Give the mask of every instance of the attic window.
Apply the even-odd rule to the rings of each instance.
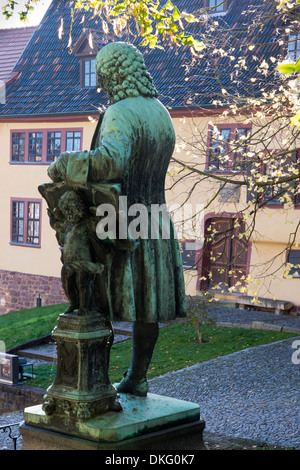
[[[95,69],[95,59],[99,49],[98,44],[94,40],[92,45],[89,40],[89,35],[87,31],[84,31],[76,43],[73,50],[73,54],[79,59],[80,67],[80,86],[83,88],[93,88],[97,86],[97,83]]]
[[[218,15],[226,12],[227,11],[227,7],[228,1],[220,0],[205,0],[205,7],[209,9],[209,14],[212,15]]]
[[[95,58],[91,58],[93,59],[87,59],[83,60],[83,83],[84,87],[95,87],[97,83],[96,81],[95,64]]]
[[[297,33],[291,33],[289,37],[288,44],[288,59],[293,61],[297,61],[300,57],[300,35],[297,31]]]

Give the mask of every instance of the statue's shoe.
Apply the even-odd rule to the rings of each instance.
[[[114,385],[118,393],[129,393],[138,396],[146,396],[149,388],[148,384],[146,379],[142,379],[138,380],[131,379],[125,374],[124,378],[122,379],[120,383]]]

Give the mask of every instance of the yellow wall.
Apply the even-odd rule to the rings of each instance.
[[[1,191],[0,206],[1,216],[0,244],[1,248],[0,257],[0,269],[47,276],[60,276],[61,265],[60,260],[60,255],[54,232],[49,226],[46,203],[42,201],[41,234],[41,247],[18,246],[10,244],[10,229],[11,225],[10,202],[12,197],[17,198],[42,199],[37,187],[41,184],[50,181],[47,175],[48,164],[31,163],[23,164],[10,164],[10,131],[19,129],[24,130],[54,129],[71,128],[83,128],[83,135],[82,148],[88,150],[96,124],[88,121],[76,123],[6,123],[0,123],[1,161],[0,159]]]
[[[48,164],[10,164],[10,130],[27,129],[36,130],[40,129],[83,128],[83,149],[90,149],[90,144],[96,124],[87,120],[85,122],[37,123],[0,123],[1,161],[0,159],[1,191],[0,205],[1,217],[0,244],[1,248],[0,257],[0,269],[49,276],[60,276],[61,263],[59,251],[54,232],[49,226],[45,200],[42,204],[41,247],[37,248],[10,245],[10,197],[42,199],[37,189],[38,185],[48,181],[47,172]],[[283,249],[291,233],[295,228],[300,212],[292,208],[287,211],[275,209],[264,209],[259,213],[256,223],[256,230],[252,238],[251,263],[251,274],[258,275],[258,270],[257,266],[270,259]],[[253,287],[260,290],[256,293],[271,298],[275,296],[281,299],[293,301],[296,305],[300,305],[299,290],[300,279],[273,280],[268,279]],[[196,129],[201,130],[203,139],[207,138],[207,128],[209,121],[222,122],[219,118],[199,118],[191,119],[173,118],[178,144],[184,140],[194,144]],[[168,189],[166,195],[169,206],[173,204],[184,203],[192,186],[199,177],[194,176],[177,183],[172,190]],[[219,182],[206,180],[199,183],[187,202],[192,205],[207,204],[208,198],[212,196],[219,186]],[[246,189],[242,188],[239,203],[223,204],[217,199],[203,212],[203,216],[212,213],[218,213],[225,211],[234,214],[245,208],[246,198]],[[192,158],[195,152],[187,147],[174,152],[174,157],[180,159],[184,158],[188,164],[200,163],[200,168],[204,171],[205,155],[198,155],[197,159]],[[196,293],[196,272],[191,270],[185,270],[187,293],[192,295]],[[181,176],[172,164],[167,181],[167,188],[171,187],[176,179]],[[187,150],[191,150],[189,154],[185,154]],[[296,241],[300,242],[299,236]]]
[[[291,301],[296,305],[300,305],[300,296],[299,292],[300,278],[292,278],[284,279],[282,275],[286,267],[286,260],[287,254],[285,250],[292,234],[296,229],[300,214],[299,210],[295,209],[293,204],[286,204],[281,208],[272,208],[266,207],[260,210],[256,216],[255,229],[251,237],[251,258],[250,275],[255,279],[249,286],[249,294],[270,298],[277,298]],[[179,119],[173,120],[178,138],[178,142],[191,142],[190,148],[187,144],[179,153],[174,154],[175,158],[184,159],[188,165],[199,164],[199,169],[204,170],[205,156],[197,148],[197,139],[203,148],[207,135],[209,121],[210,122],[223,124],[225,120],[218,117],[206,117],[208,118]],[[203,210],[203,217],[213,214],[222,214],[222,212],[236,214],[240,211],[249,215],[248,223],[251,223],[252,219],[250,212],[252,208],[245,211],[247,204],[247,194],[246,187],[241,187],[239,202],[221,203],[219,197]],[[174,201],[183,203],[195,181],[195,177],[188,177],[183,181],[174,186],[174,171],[167,181],[167,186],[173,185],[172,191],[167,191],[167,199],[171,205]],[[218,189],[221,182],[210,180],[202,180],[195,189],[189,201],[194,204],[201,204],[205,207],[208,201]],[[188,293],[196,293],[196,277],[194,271],[186,271],[187,287]],[[300,249],[296,244],[300,242],[300,231],[296,236],[294,248]],[[237,290],[232,292],[232,299],[241,293]],[[238,117],[231,123],[243,122],[243,118]],[[180,180],[183,173],[179,173],[176,179]],[[198,159],[193,158],[194,154],[198,154]],[[252,131],[256,131],[255,126]]]

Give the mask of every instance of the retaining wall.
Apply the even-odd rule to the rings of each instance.
[[[37,305],[37,299],[39,295],[43,306],[68,302],[62,287],[61,279],[57,277],[42,276],[16,272],[0,270],[0,314],[7,313],[10,311],[14,311],[36,307]]]
[[[0,383],[0,415],[23,410],[26,407],[41,404],[43,401],[43,397],[45,393],[44,389],[35,387],[31,387],[23,384],[17,385],[12,385]]]

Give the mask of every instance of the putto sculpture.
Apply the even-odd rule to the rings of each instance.
[[[103,204],[110,204],[116,212],[117,224],[123,223],[118,203],[120,197],[126,197],[128,207],[139,204],[146,210],[151,221],[151,205],[165,205],[165,180],[168,167],[175,145],[175,133],[169,113],[157,98],[158,94],[151,77],[146,68],[142,54],[132,45],[117,41],[102,48],[96,57],[96,72],[99,85],[107,93],[111,104],[99,119],[90,150],[78,152],[65,152],[49,167],[48,174],[52,182],[40,186],[40,192],[48,202],[50,221],[62,250],[62,275],[63,285],[71,305],[60,318],[61,330],[67,331],[68,342],[73,341],[71,331],[83,331],[82,322],[85,321],[85,331],[91,332],[102,327],[109,331],[102,368],[107,379],[108,357],[113,335],[112,321],[133,321],[133,350],[131,363],[121,382],[115,387],[118,392],[146,396],[148,389],[146,375],[159,332],[158,322],[168,321],[185,315],[185,291],[180,249],[172,221],[168,238],[162,236],[162,216],[156,221],[158,237],[151,238],[150,223],[143,235],[133,240],[129,232],[122,239],[113,237],[107,231],[107,237],[97,236],[96,229],[101,217],[97,216],[97,208]],[[64,381],[63,372],[48,392],[48,412],[53,413],[60,399],[59,393],[63,392],[64,398],[74,404],[74,394],[58,388]],[[86,374],[98,374],[96,363],[99,357],[89,353],[89,349],[95,349],[96,336],[91,333],[90,344],[86,342],[84,350],[89,362],[95,366],[93,371],[87,369]],[[109,400],[103,391],[103,408],[121,409],[106,378]],[[92,408],[90,397],[82,400],[83,394],[78,394],[77,400],[83,402],[86,417],[101,409],[101,405]],[[94,379],[93,383],[97,390],[87,387],[85,393],[95,394],[100,404],[102,396],[96,393],[103,386]],[[134,217],[129,212],[126,220],[127,228]]]

